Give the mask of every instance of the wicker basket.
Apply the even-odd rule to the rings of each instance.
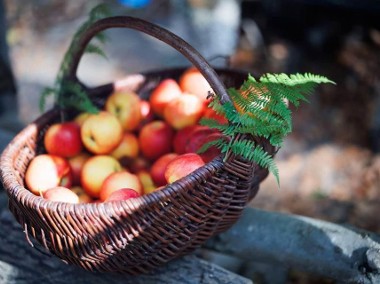
[[[74,264],[91,271],[116,272],[131,274],[144,273],[177,257],[188,253],[201,245],[210,237],[229,228],[239,217],[246,203],[256,195],[260,182],[269,174],[266,170],[237,156],[229,156],[225,162],[219,157],[187,176],[167,186],[163,189],[141,197],[125,201],[91,204],[72,204],[47,201],[33,194],[24,187],[24,177],[28,164],[36,155],[44,152],[42,140],[45,130],[52,124],[59,121],[62,110],[54,108],[29,125],[16,136],[2,153],[0,164],[2,181],[9,197],[9,208],[17,220],[23,227],[28,241],[30,235],[49,251],[67,263]],[[238,88],[246,77],[246,73],[230,70],[215,70],[188,44],[168,31],[141,20],[128,17],[114,17],[101,20],[89,28],[79,43],[70,71],[65,76],[66,80],[77,81],[76,74],[77,67],[86,45],[95,34],[105,29],[115,27],[125,27],[142,31],[167,43],[182,53],[201,71],[222,101],[229,101],[225,86]],[[130,76],[122,83],[145,97],[164,78],[177,78],[185,69],[170,69]],[[115,84],[109,84],[88,90],[95,103],[102,105],[114,89]],[[266,141],[259,141],[268,152],[274,154],[274,150]],[[67,109],[66,114],[70,115],[71,111]]]

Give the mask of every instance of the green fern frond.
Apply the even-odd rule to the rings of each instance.
[[[334,84],[336,83],[332,81],[325,77],[320,75],[316,75],[309,73],[302,74],[298,73],[289,75],[282,73],[278,74],[274,74],[266,73],[268,74],[264,74],[260,79],[260,82],[265,83],[278,83],[283,84],[289,86],[302,85],[306,84],[310,82],[314,82],[317,84],[326,83],[330,83]]]
[[[89,98],[86,92],[82,87],[81,85],[73,83],[68,83],[64,85],[62,90],[66,95],[59,98],[60,99],[59,103],[60,105],[64,105],[66,107],[72,107],[84,112],[93,113],[95,114],[99,112],[99,110],[92,102]]]
[[[111,16],[111,13],[109,8],[107,4],[102,3],[100,4],[99,4],[92,9],[89,14],[89,20],[93,22],[103,18]]]
[[[105,33],[101,32],[97,34],[97,36],[96,34],[94,38],[100,42],[100,43],[105,44],[109,39],[109,38]]]
[[[104,58],[107,59],[108,59],[108,58],[104,51],[98,46],[90,43],[86,46],[85,53],[91,53],[99,55]]]
[[[251,140],[244,139],[242,140],[238,140],[234,142],[231,146],[231,150],[234,154],[239,155],[249,160],[254,161],[260,166],[267,169],[274,175],[279,185],[279,171],[274,161],[273,157],[266,152],[264,150],[261,146],[257,145]]]
[[[217,139],[208,142],[202,145],[201,148],[198,149],[197,153],[200,154],[205,152],[209,148],[214,146],[218,148],[219,148],[226,144],[224,143],[226,142],[225,138],[215,138]]]
[[[217,129],[221,131],[224,131],[228,126],[229,125],[223,124],[219,124],[221,123],[217,120],[212,118],[201,118],[201,120],[199,122],[200,125],[206,125],[212,128]]]
[[[55,91],[55,89],[47,87],[45,88],[44,88],[40,96],[39,103],[39,108],[41,112],[45,109],[46,104],[46,100],[49,96],[54,95]]]
[[[79,83],[72,83],[68,84],[65,80],[64,76],[68,73],[68,68],[72,65],[73,55],[79,48],[79,40],[83,34],[92,24],[101,19],[111,15],[109,8],[106,4],[101,4],[96,6],[90,11],[88,19],[79,27],[73,37],[70,45],[64,56],[55,80],[54,86],[43,91],[40,98],[40,112],[44,111],[46,97],[49,95],[54,94],[55,103],[61,108],[74,108],[86,112],[95,113],[99,111],[97,107],[90,100],[86,92]],[[91,53],[99,55],[102,57],[107,58],[105,52],[97,45],[93,43],[89,43],[83,53]],[[102,33],[98,33],[94,38],[101,43],[106,43],[107,37]]]
[[[268,140],[270,144],[276,147],[281,147],[284,139],[292,130],[292,114],[288,104],[299,106],[300,102],[305,101],[307,102],[307,98],[315,89],[321,83],[335,83],[325,77],[308,73],[291,75],[281,74],[265,74],[258,81],[250,74],[247,79],[242,85],[239,90],[232,88],[227,90],[232,102],[227,102],[222,105],[217,97],[208,105],[220,115],[224,116],[228,121],[228,125],[222,125],[215,120],[206,119],[202,120],[202,124],[219,130],[227,139],[221,139],[207,143],[202,148],[203,151],[212,146],[216,146],[225,154],[232,152],[258,164],[260,166],[266,168],[275,176],[279,185],[279,172],[272,156],[263,150],[262,145],[256,145],[253,141],[246,139],[236,139],[237,135],[245,134],[249,136],[264,138]]]

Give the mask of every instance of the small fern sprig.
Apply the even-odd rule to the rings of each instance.
[[[214,146],[220,149],[225,155],[225,160],[230,152],[257,163],[261,167],[266,168],[274,175],[279,185],[279,172],[272,156],[265,151],[262,146],[247,138],[237,139],[238,135],[244,134],[267,139],[272,146],[281,147],[285,137],[292,131],[292,118],[289,104],[299,107],[301,101],[307,101],[307,96],[311,94],[319,84],[326,83],[334,83],[325,77],[308,73],[291,75],[281,74],[265,74],[258,81],[250,74],[239,90],[232,88],[228,90],[232,102],[221,103],[218,97],[214,97],[209,105],[216,113],[225,117],[229,123],[223,125],[217,120],[209,118],[201,120],[201,124],[218,130],[223,134],[224,138],[212,141],[205,144],[198,152],[206,151],[209,147]]]
[[[63,109],[69,107],[73,107],[81,111],[92,113],[98,112],[98,109],[89,98],[83,86],[76,82],[70,82],[68,83],[64,81],[64,77],[67,73],[68,69],[72,62],[73,58],[73,54],[77,49],[79,40],[85,31],[96,21],[110,15],[108,7],[104,4],[101,4],[96,6],[90,11],[88,19],[80,26],[74,35],[70,45],[64,56],[55,80],[53,87],[48,87],[43,90],[41,94],[39,103],[40,111],[43,112],[46,105],[46,100],[49,96],[54,95],[54,100],[56,105]],[[97,43],[90,42],[86,47],[84,53],[91,53],[99,55],[104,58],[108,58],[100,46],[96,45],[99,43],[104,43],[107,41],[107,37],[102,33],[98,33],[94,38],[99,42]]]

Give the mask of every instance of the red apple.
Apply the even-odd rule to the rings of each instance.
[[[184,149],[185,153],[197,153],[204,143],[206,137],[214,133],[219,133],[219,131],[215,129],[210,128],[206,126],[197,126],[191,133],[186,141],[184,145]]]
[[[70,166],[67,160],[61,157],[53,155],[47,154],[43,154],[37,156],[32,159],[26,171],[25,177],[25,181],[28,189],[33,193],[37,195],[43,194],[46,190],[57,186],[61,186],[70,187],[72,183],[72,175]]]
[[[160,186],[167,184],[167,182],[165,176],[165,171],[167,166],[172,160],[178,156],[178,154],[174,153],[169,153],[162,156],[155,161],[152,165],[150,172],[152,179],[153,180],[155,185]]]
[[[141,151],[144,157],[150,160],[154,160],[163,155],[172,151],[172,142],[174,135],[174,130],[170,126],[170,125],[163,121],[155,120],[145,125],[141,130],[139,134],[139,143]]]
[[[73,180],[72,184],[75,185],[79,185],[80,183],[81,171],[85,162],[91,157],[90,154],[89,154],[85,152],[82,152],[77,155],[68,159],[68,161],[70,165],[72,173]]]
[[[212,88],[202,74],[194,67],[190,67],[182,74],[179,80],[179,84],[182,91],[186,93],[190,93],[195,95],[200,99],[203,104],[207,104],[207,97],[209,92],[213,92]]]
[[[141,119],[140,103],[140,99],[138,95],[130,91],[120,91],[114,93],[110,96],[108,98],[105,105],[105,109],[116,117],[125,131],[131,131],[135,130],[139,126]]]
[[[99,198],[102,185],[105,179],[111,174],[122,170],[122,168],[120,164],[114,157],[106,155],[98,155],[90,158],[84,163],[81,174],[81,184],[87,194],[94,198]]]
[[[151,107],[153,110],[155,114],[162,117],[164,109],[169,102],[178,97],[182,94],[182,92],[178,84],[175,80],[171,79],[165,79],[154,89],[149,99]]]
[[[184,154],[180,155],[174,159],[167,165],[165,173],[165,177],[168,183],[172,183],[179,179],[184,177],[201,167],[205,164],[201,157],[197,154],[193,153],[186,153],[188,154]]]
[[[123,130],[119,122],[116,117],[109,113],[104,111],[102,111],[97,114],[93,114],[88,117],[83,123],[81,130],[81,134],[82,140],[86,148],[91,152],[95,154],[108,154],[118,146],[122,138]]]
[[[199,127],[192,132],[189,138],[186,142],[185,147],[185,153],[196,153],[200,155],[206,164],[212,160],[216,157],[221,153],[220,149],[215,146],[208,148],[207,151],[201,153],[199,152],[203,145],[207,143],[221,138],[226,139],[218,130],[205,127]]]
[[[181,129],[188,126],[194,125],[198,122],[202,115],[204,110],[204,106],[201,100],[197,96],[190,94],[182,94],[182,95],[173,100],[169,103],[167,105],[164,110],[164,118],[173,128],[177,129]]]
[[[122,188],[120,189],[115,191],[111,193],[109,197],[104,201],[106,202],[123,200],[127,200],[132,198],[136,198],[142,195],[140,195],[140,194],[133,189],[127,188]]]
[[[141,100],[140,103],[141,120],[141,124],[145,124],[148,122],[152,121],[154,118],[154,113],[151,106],[149,102],[145,100]]]
[[[150,168],[151,164],[152,163],[145,158],[140,156],[125,164],[124,165],[122,160],[122,165],[126,168],[131,172],[136,174],[137,173],[144,170],[148,170]]]
[[[143,195],[143,189],[140,181],[138,177],[135,175],[127,171],[119,171],[121,172],[117,172],[113,173],[106,178],[102,184],[100,192],[100,200],[105,201],[111,194],[113,192],[119,189],[124,188],[131,188],[133,189],[141,195],[142,193]]]
[[[50,126],[47,130],[44,137],[44,145],[46,150],[49,154],[56,155],[63,157],[72,157],[78,154],[82,151],[82,144],[80,132],[80,127],[77,123],[73,122],[66,122],[62,123],[57,123]]]
[[[205,151],[201,153],[197,152],[201,157],[205,163],[207,163],[211,161],[215,158],[219,156],[221,154],[221,150],[215,146],[211,146]],[[216,133],[212,133],[205,137],[204,138],[202,141],[203,144],[202,145],[216,140],[219,139],[227,139],[219,132],[214,132]],[[202,147],[200,146],[198,150]]]
[[[185,148],[192,134],[192,132],[196,131],[198,129],[208,128],[208,127],[197,125],[192,125],[181,129],[177,131],[175,135],[173,140],[173,144],[174,152],[178,154],[182,154],[186,153],[186,149]]]
[[[209,107],[206,107],[204,112],[203,114],[203,118],[213,119],[217,121],[221,124],[227,124],[228,122],[228,121],[223,115],[216,113],[217,112],[213,109]]]
[[[44,191],[43,195],[43,199],[44,198],[50,201],[60,202],[75,203],[79,203],[79,198],[77,194],[68,188],[60,186],[57,186]]]

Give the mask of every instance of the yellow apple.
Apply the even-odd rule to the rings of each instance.
[[[122,138],[123,134],[123,130],[119,122],[115,116],[105,111],[102,111],[97,114],[93,114],[88,117],[83,123],[81,129],[81,136],[83,143],[87,150],[95,154],[107,154],[114,150],[119,144]]]
[[[80,113],[74,118],[74,122],[78,124],[80,126],[82,126],[84,122],[91,114],[87,112],[83,112],[81,113]]]
[[[99,155],[89,158],[84,164],[81,173],[81,184],[86,193],[93,198],[99,198],[102,185],[105,179],[111,174],[122,170],[120,163],[113,157],[108,155]]]
[[[213,92],[213,91],[207,80],[204,77],[199,70],[194,67],[190,67],[181,75],[179,79],[179,83],[181,90],[185,93],[190,93],[196,95],[202,102],[205,106],[207,103],[207,97],[209,92]]]
[[[136,135],[130,132],[125,132],[123,135],[122,139],[119,144],[110,154],[112,156],[119,160],[124,159],[122,158],[130,159],[136,159],[139,153],[139,144]]]
[[[142,185],[144,194],[150,193],[154,189],[156,188],[156,185],[155,185],[151,175],[147,170],[142,170],[138,172],[137,175]]]
[[[81,186],[74,186],[70,188],[71,190],[72,191],[78,195],[79,199],[79,203],[91,203],[93,200],[84,190]]]
[[[202,115],[204,111],[204,105],[200,99],[196,96],[192,94],[183,94],[176,98],[166,105],[164,112],[164,117],[165,121],[169,123],[172,127],[178,130],[189,126],[197,124]]]
[[[32,159],[26,171],[25,178],[26,185],[29,190],[33,193],[37,195],[41,195],[45,191],[49,189],[57,186],[61,186],[70,187],[72,183],[72,174],[70,166],[67,160],[61,157],[53,155],[46,154],[42,154],[37,156]]]
[[[43,193],[43,198],[44,198],[50,201],[62,202],[73,203],[79,203],[79,198],[77,194],[69,189],[65,187],[59,186],[55,187],[54,187],[47,190]]]
[[[140,99],[138,95],[132,92],[128,91],[120,91],[114,93],[110,96],[108,98],[105,105],[105,109],[116,117],[125,131],[132,131],[136,129],[139,125],[142,118],[140,107]]]

